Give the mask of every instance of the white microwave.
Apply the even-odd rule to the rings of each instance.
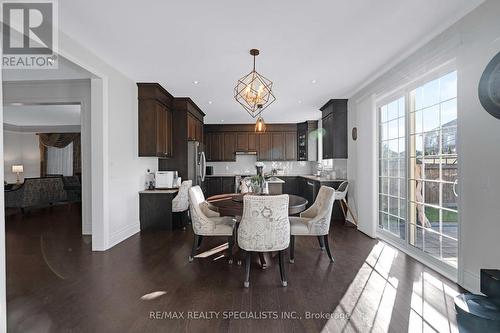
[[[157,171],[155,174],[155,188],[160,189],[168,189],[176,187],[177,183],[177,171]]]

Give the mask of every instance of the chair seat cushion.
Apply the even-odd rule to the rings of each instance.
[[[233,233],[234,226],[236,222],[234,218],[230,217],[211,217],[210,219],[213,223],[214,227],[210,226],[210,227],[204,228],[197,234],[204,236],[231,236]]]
[[[290,231],[291,235],[310,235],[309,225],[308,225],[310,220],[312,220],[308,218],[296,217],[291,216],[290,218],[289,216],[290,224]]]

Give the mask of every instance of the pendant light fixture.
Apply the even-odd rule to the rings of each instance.
[[[260,116],[259,116],[256,122],[255,127],[255,132],[262,133],[266,131],[266,125],[263,118]]]
[[[234,89],[234,96],[237,102],[254,118],[260,115],[260,113],[276,100],[276,99],[272,91],[272,87],[273,83],[255,70],[255,58],[261,53],[256,49],[251,49],[249,54],[253,56],[253,70],[248,74],[239,79]]]

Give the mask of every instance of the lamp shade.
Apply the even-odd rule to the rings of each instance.
[[[22,173],[23,171],[23,165],[12,165],[12,172],[15,173]]]

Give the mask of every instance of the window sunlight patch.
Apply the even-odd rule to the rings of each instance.
[[[142,296],[141,297],[140,299],[146,301],[150,301],[160,297],[166,294],[168,292],[164,291],[154,291],[156,292],[149,293]]]

